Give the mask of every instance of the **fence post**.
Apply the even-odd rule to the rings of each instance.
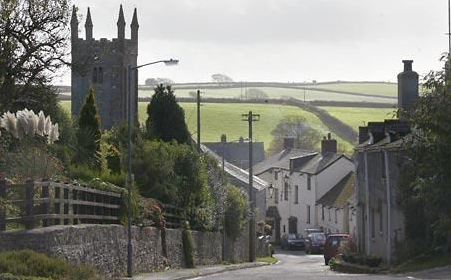
[[[50,206],[49,190],[49,186],[47,185],[43,185],[45,186],[42,186],[41,194],[41,198],[45,198],[49,199],[47,202],[43,203],[42,210],[43,208],[43,213],[41,213],[46,215],[49,214]],[[42,222],[43,227],[48,227],[49,225],[49,219],[43,219]]]
[[[73,207],[72,203],[73,195],[73,190],[72,186],[68,183],[65,183],[65,186],[67,190],[67,202],[68,200],[67,207],[67,215],[69,215],[69,218],[65,220],[65,224],[70,225],[74,224],[73,223],[73,219],[71,215],[73,215]]]
[[[32,180],[27,180],[26,183],[25,191],[26,195],[26,201],[25,212],[26,214],[25,227],[27,230],[35,228],[34,227],[34,215],[33,211],[34,205],[34,181]]]
[[[0,231],[5,231],[6,229],[6,205],[5,207],[1,207],[0,205]],[[4,180],[0,180],[0,199],[5,199],[6,201],[6,180],[2,179]]]

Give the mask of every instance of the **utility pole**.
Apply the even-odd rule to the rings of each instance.
[[[451,54],[451,1],[449,0],[448,1],[448,33],[449,45],[448,56],[450,56]]]
[[[133,68],[129,65],[127,69],[128,78],[127,111],[127,136],[128,140],[127,151],[127,192],[128,190],[127,204],[128,208],[127,213],[127,277],[131,278],[133,275],[133,269],[132,252],[131,229],[131,215],[130,211],[131,207],[131,190],[133,182],[132,181],[133,176],[131,173],[131,145],[132,125],[131,118],[132,120],[131,111],[132,107],[131,90],[131,86],[132,70],[136,70],[137,68]]]
[[[247,121],[249,126],[249,188],[248,193],[250,210],[249,229],[249,261],[254,263],[255,259],[255,216],[254,218],[255,212],[255,208],[253,196],[253,138],[252,123],[260,120],[260,114],[254,114],[250,110],[248,114],[242,114],[242,121]]]
[[[200,101],[201,103],[200,96],[200,90],[197,90],[197,146],[199,153],[201,150],[201,132],[200,115]]]

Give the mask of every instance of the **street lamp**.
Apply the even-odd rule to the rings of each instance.
[[[271,183],[268,188],[270,199],[272,199],[275,189],[272,183]]]
[[[131,190],[133,178],[131,171],[131,133],[132,129],[131,120],[132,119],[131,112],[131,93],[132,95],[131,89],[132,71],[136,71],[139,68],[159,63],[163,63],[167,66],[177,65],[179,61],[172,59],[167,60],[161,60],[148,63],[136,66],[128,65],[127,71],[128,73],[128,83],[127,106],[127,128],[128,132],[127,157],[127,186],[128,190],[127,213],[127,275],[130,279],[132,276],[132,254],[131,231]],[[137,112],[137,108],[135,108],[135,113]]]

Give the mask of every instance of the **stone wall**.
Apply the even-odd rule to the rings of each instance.
[[[63,258],[72,263],[85,264],[92,266],[98,270],[113,275],[124,275],[126,271],[127,257],[127,242],[126,227],[117,225],[75,225],[73,226],[55,226],[24,231],[8,231],[0,233],[0,252],[11,250],[30,249],[51,256]],[[134,272],[148,272],[161,269],[166,265],[176,268],[184,266],[184,260],[181,230],[166,229],[166,240],[168,256],[167,260],[162,256],[161,235],[158,229],[151,227],[140,228],[134,226],[132,230],[133,260]],[[220,263],[222,259],[222,235],[218,233],[192,231],[195,265],[202,265]]]
[[[78,225],[64,226],[55,226],[30,230],[0,232],[0,252],[12,250],[30,249],[47,255],[65,259],[71,263],[84,264],[91,266],[100,271],[116,276],[120,276],[126,274],[127,260],[127,242],[126,227],[118,225]],[[144,272],[149,272],[162,269],[167,265],[173,268],[179,268],[184,266],[184,259],[181,229],[166,229],[167,260],[162,254],[161,233],[157,228],[149,227],[142,228],[133,226],[132,231],[133,259],[133,268],[135,273]],[[221,233],[191,231],[194,251],[194,265],[212,265],[222,262],[222,249],[223,241]],[[227,247],[226,259],[230,262],[248,262],[248,245],[247,230],[234,242],[227,240]],[[257,255],[261,255],[261,244],[257,241]]]

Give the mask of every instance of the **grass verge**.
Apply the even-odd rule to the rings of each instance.
[[[272,264],[276,263],[278,261],[275,257],[271,257],[270,256],[266,257],[256,258],[256,261],[259,262],[263,262],[267,263]]]

